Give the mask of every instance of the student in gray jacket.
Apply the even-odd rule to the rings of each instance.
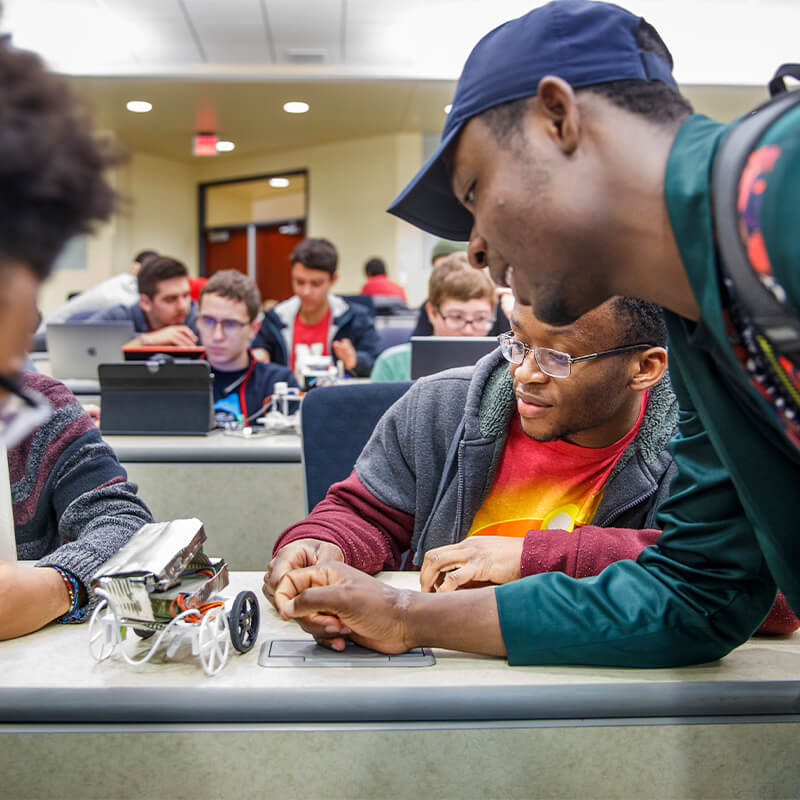
[[[574,577],[594,576],[613,561],[636,557],[661,534],[653,527],[657,506],[668,494],[674,467],[667,445],[677,424],[677,403],[666,375],[665,333],[659,308],[643,301],[616,297],[563,330],[542,325],[524,305],[515,307],[511,333],[502,347],[470,368],[450,370],[419,381],[382,419],[347,480],[335,485],[306,519],[290,527],[277,541],[264,586],[269,597],[287,571],[325,561],[342,561],[368,573],[398,568],[407,549],[420,570],[423,591],[442,591],[483,584],[499,584],[541,572],[562,571]],[[781,600],[762,631],[789,632],[799,625]],[[319,628],[307,627],[324,638]]]

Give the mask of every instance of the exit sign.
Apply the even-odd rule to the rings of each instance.
[[[193,155],[198,156],[217,156],[217,145],[218,137],[214,134],[203,133],[197,134],[193,137]]]

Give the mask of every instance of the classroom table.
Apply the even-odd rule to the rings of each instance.
[[[110,444],[157,520],[197,517],[203,521],[209,541],[208,552],[213,555],[223,554],[234,570],[263,569],[271,556],[272,547],[280,532],[305,516],[304,478],[302,470],[300,437],[295,433],[259,434],[247,438],[215,430],[206,436],[128,435],[107,435],[103,438]]]
[[[89,655],[87,626],[50,626],[36,634],[0,644],[0,765],[4,797],[84,797],[239,798],[261,795],[278,798],[456,797],[460,798],[601,797],[797,797],[800,763],[800,636],[753,639],[720,661],[688,668],[647,670],[567,667],[509,667],[504,659],[433,649],[436,665],[425,667],[259,667],[258,650],[266,640],[308,638],[297,625],[280,620],[262,597],[262,626],[258,644],[248,655],[233,655],[221,673],[208,678],[188,651],[180,651],[174,659],[131,668],[116,656],[97,664]],[[259,592],[262,573],[233,573],[227,596],[247,587]],[[380,578],[413,589],[418,577],[412,573],[391,573]]]

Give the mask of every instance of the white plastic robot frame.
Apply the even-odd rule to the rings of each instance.
[[[211,559],[203,553],[202,546],[207,537],[198,518],[145,525],[92,578],[91,587],[100,600],[92,615],[89,625],[89,649],[95,659],[101,662],[117,652],[130,666],[146,663],[165,643],[167,659],[173,657],[186,637],[191,641],[191,653],[198,658],[208,676],[218,673],[227,661],[232,646],[241,653],[249,652],[257,640],[260,618],[258,600],[252,591],[241,591],[229,605],[217,592],[228,585],[228,568],[223,559]],[[132,631],[141,640],[153,639],[149,647],[130,647],[125,644]]]

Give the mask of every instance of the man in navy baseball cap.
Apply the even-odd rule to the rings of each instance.
[[[488,267],[497,283],[510,285],[518,301],[531,306],[552,336],[613,295],[635,296],[667,308],[672,385],[680,403],[679,434],[670,445],[677,471],[656,518],[662,535],[635,560],[618,561],[593,579],[578,581],[557,573],[536,575],[493,588],[473,588],[450,597],[402,596],[340,565],[321,565],[292,573],[276,589],[277,607],[286,618],[322,614],[351,638],[388,653],[426,644],[507,656],[511,664],[678,665],[718,659],[752,635],[769,609],[778,585],[796,611],[800,609],[800,380],[800,365],[756,345],[762,338],[725,271],[718,216],[711,211],[711,177],[719,147],[732,128],[694,113],[671,79],[672,57],[651,25],[617,6],[588,0],[556,0],[490,32],[472,51],[460,79],[440,147],[389,210],[436,235],[468,240],[471,264]],[[788,322],[800,315],[800,102],[759,135],[717,198],[729,212],[727,223],[759,281],[781,306]],[[547,415],[546,398],[559,386],[533,365],[527,391],[542,401],[536,414]],[[562,356],[574,368],[568,380],[586,379],[598,363],[564,345]],[[542,341],[517,341],[531,365]]]
[[[438,148],[414,178],[389,208],[390,212],[435,235],[452,240],[468,240],[472,225],[472,215],[454,195],[446,155],[467,122],[491,108],[516,100],[536,95],[540,79],[550,75],[560,77],[575,88],[621,80],[660,81],[677,88],[671,72],[672,61],[642,46],[641,29],[660,42],[654,29],[642,19],[615,5],[584,0],[561,0],[547,4],[496,28],[479,41],[468,58],[461,74]]]

